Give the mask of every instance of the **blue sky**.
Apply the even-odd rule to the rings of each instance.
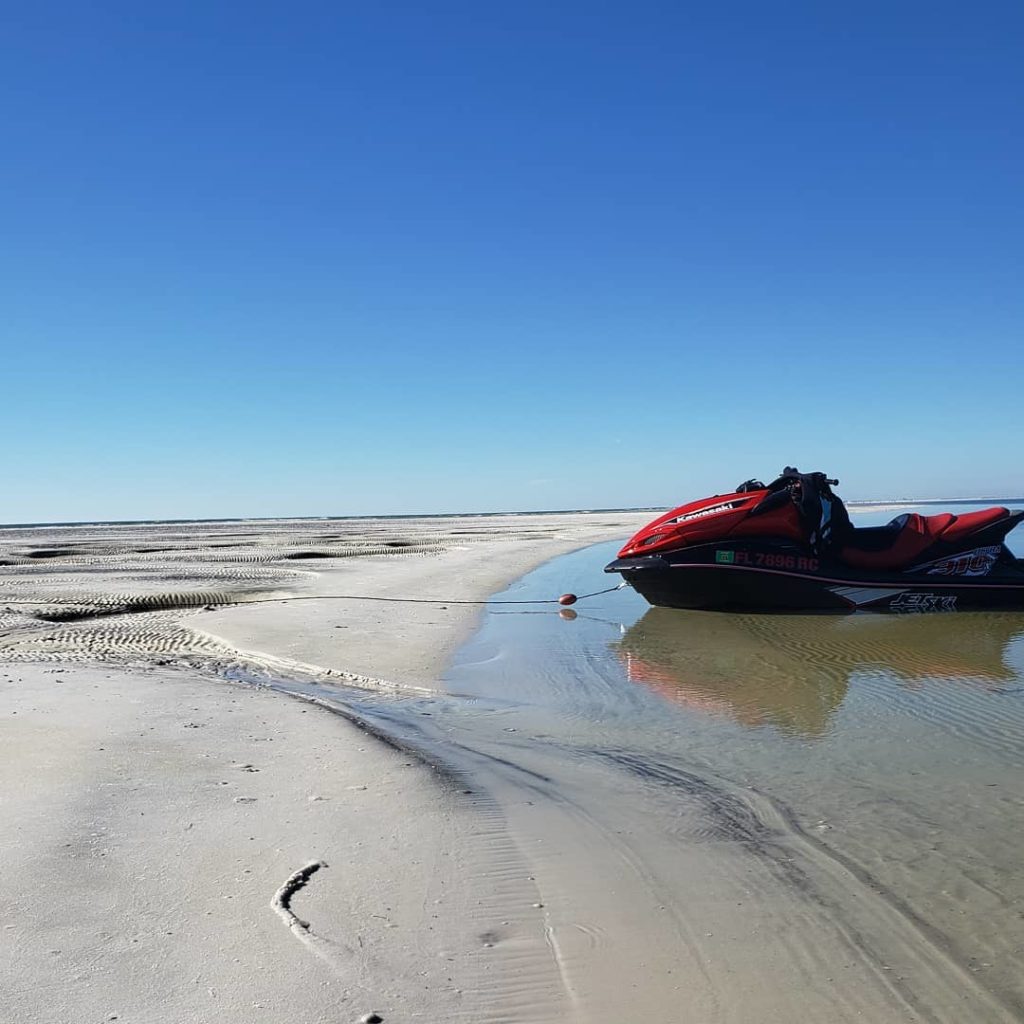
[[[0,336],[5,452],[0,521],[371,513],[674,504],[792,464],[838,474],[847,498],[1023,493],[1024,147],[1024,7],[1017,3],[441,3],[43,4],[7,8],[0,64],[0,227]]]

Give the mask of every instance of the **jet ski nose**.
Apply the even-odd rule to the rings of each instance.
[[[647,555],[636,557],[620,557],[614,560],[604,567],[604,573],[630,573],[638,571],[669,568],[668,563],[658,555]]]

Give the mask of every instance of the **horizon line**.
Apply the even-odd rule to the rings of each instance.
[[[351,514],[343,515],[190,517],[115,520],[111,519],[0,523],[0,530],[53,527],[159,525],[178,525],[198,523],[215,523],[364,520],[375,519],[409,519],[475,517],[517,515],[603,514],[610,513],[660,511],[665,505],[597,508],[537,509],[486,511]],[[1024,497],[983,496],[979,497],[856,499],[843,502],[850,508],[882,506],[957,504],[971,504],[990,501],[1024,504]]]

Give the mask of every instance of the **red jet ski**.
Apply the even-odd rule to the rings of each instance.
[[[770,611],[948,611],[985,608],[1024,608],[1024,561],[1015,557],[1005,544],[1006,535],[1024,519],[1024,512],[995,507],[961,515],[904,513],[881,527],[853,528],[842,500],[831,489],[839,484],[822,473],[804,474],[789,466],[774,482],[747,481],[732,493],[705,498],[667,512],[634,535],[604,571],[619,574],[654,606],[695,609]]]

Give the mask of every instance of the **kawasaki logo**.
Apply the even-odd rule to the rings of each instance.
[[[677,523],[684,522],[730,510],[740,506],[741,502],[728,502],[713,506],[682,515],[675,518],[670,522]]]

